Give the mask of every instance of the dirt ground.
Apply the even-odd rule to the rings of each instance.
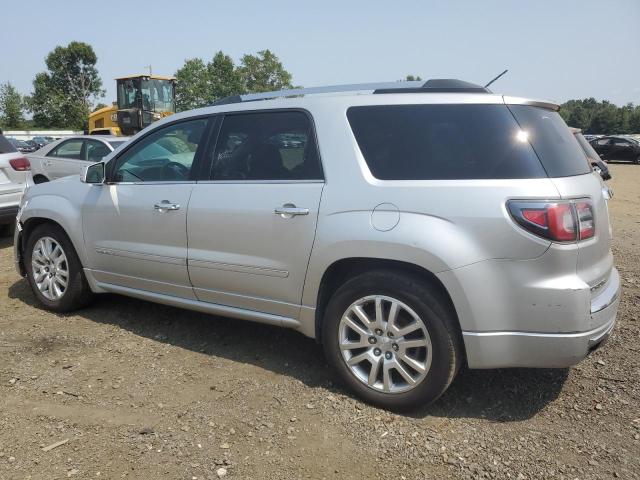
[[[567,479],[640,478],[640,171],[637,165],[611,165],[615,198],[610,204],[614,234],[614,251],[624,288],[617,326],[608,344],[574,368],[563,370],[536,370],[462,371],[450,389],[435,405],[409,415],[397,415],[362,404],[332,382],[318,344],[292,331],[195,313],[116,296],[101,296],[91,307],[72,315],[56,315],[38,308],[27,285],[13,270],[11,239],[0,239],[0,479],[126,478],[145,479],[236,479],[361,478],[428,479],[460,478]],[[53,449],[43,448],[67,440]]]

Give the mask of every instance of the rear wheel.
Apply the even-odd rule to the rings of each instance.
[[[83,272],[81,264],[71,242],[65,233],[59,226],[51,224],[44,224],[35,228],[28,237],[25,250],[25,268],[30,286],[40,303],[48,309],[59,312],[64,312],[74,310],[86,305],[93,297]]]
[[[461,364],[461,352],[455,317],[448,303],[438,291],[418,277],[390,271],[376,271],[360,275],[343,284],[329,301],[323,324],[322,340],[327,360],[336,374],[351,390],[370,403],[393,410],[401,410],[429,404],[437,399],[451,383]]]
[[[634,161],[634,163],[638,165],[639,163],[640,165],[640,155],[636,157]]]

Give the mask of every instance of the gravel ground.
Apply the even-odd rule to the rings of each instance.
[[[640,478],[640,364],[638,360],[640,323],[640,166],[612,165],[614,198],[611,203],[616,261],[623,278],[624,292],[616,329],[608,344],[573,369],[537,370],[462,371],[448,392],[433,406],[409,415],[398,415],[364,405],[332,383],[319,345],[295,332],[195,313],[115,296],[102,296],[89,308],[72,315],[55,315],[37,307],[27,285],[13,270],[11,239],[0,239],[0,479],[125,478],[216,479],[220,477],[246,479],[347,478],[441,479],[450,478],[572,479]]]

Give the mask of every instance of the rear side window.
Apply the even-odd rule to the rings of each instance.
[[[0,154],[11,153],[17,152],[16,148],[2,135],[0,133]]]
[[[211,174],[211,180],[230,181],[250,180],[254,181],[267,180],[276,181],[299,180],[319,180],[323,178],[312,124],[306,113],[295,111],[280,111],[227,115],[224,119],[213,156]]]
[[[573,133],[569,129],[558,113],[539,107],[520,105],[509,106],[521,128],[526,134],[549,177],[564,177],[590,173],[591,169],[587,162],[585,162],[583,150],[573,137]]]
[[[526,140],[513,116],[505,105],[392,105],[352,107],[348,109],[347,116],[360,149],[373,176],[385,180],[491,179],[543,178],[547,176],[530,144]]]

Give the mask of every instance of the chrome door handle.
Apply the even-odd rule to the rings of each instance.
[[[163,200],[160,202],[155,204],[154,206],[155,210],[157,210],[161,212],[166,211],[173,211],[181,209],[179,204],[171,203],[167,200]]]
[[[299,208],[292,204],[286,204],[281,207],[276,208],[273,212],[277,215],[279,215],[283,218],[291,218],[295,216],[304,215],[309,215],[309,209],[305,208]]]

